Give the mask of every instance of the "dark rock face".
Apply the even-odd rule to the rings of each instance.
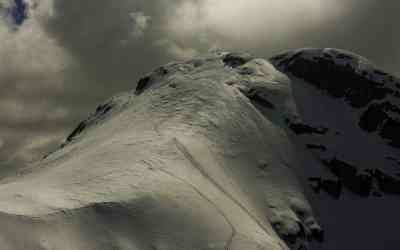
[[[225,55],[223,59],[223,62],[224,64],[233,68],[236,68],[247,63],[248,62],[252,59],[253,59],[250,55],[242,53],[230,53],[226,55]]]
[[[388,119],[384,125],[380,132],[381,137],[388,140],[389,144],[390,145],[397,148],[400,148],[400,121],[395,120],[390,118],[388,118]]]
[[[77,127],[71,133],[66,139],[66,143],[73,141],[76,137],[82,133],[87,127],[91,125],[93,119],[94,120],[103,117],[112,110],[114,105],[112,101],[110,101],[97,107],[95,112],[87,119],[79,123]],[[63,148],[64,144],[60,146]]]
[[[319,194],[322,190],[324,191],[331,196],[336,199],[339,199],[342,193],[343,185],[341,181],[339,180],[332,180],[324,179],[320,177],[316,178],[312,177],[313,178],[309,178],[309,180],[311,184],[311,186],[314,191],[315,192]]]
[[[140,79],[137,84],[135,92],[135,94],[139,95],[140,94],[147,88],[151,80],[152,79],[148,76],[145,77]]]
[[[321,228],[312,228],[311,230],[312,238],[318,242],[324,242],[325,236],[325,231],[320,229]]]
[[[274,104],[268,100],[268,96],[266,96],[267,91],[263,91],[262,88],[252,88],[248,89],[240,88],[238,89],[247,97],[252,101],[266,108],[270,109],[274,109],[276,108]]]
[[[344,186],[354,193],[364,197],[370,196],[372,188],[372,179],[371,175],[358,172],[357,168],[343,161],[341,161],[335,158],[330,161],[324,161],[324,164],[330,168],[331,170],[338,178],[343,184]]]
[[[271,109],[275,109],[275,105],[274,105],[270,102],[264,98],[260,97],[260,96],[256,94],[254,95],[249,97],[250,100],[254,101],[264,107]]]
[[[74,138],[82,132],[86,127],[86,123],[84,122],[80,122],[79,124],[67,138],[66,141],[69,142],[73,140],[73,138]]]
[[[387,96],[388,94],[393,92],[389,89],[385,88],[383,84],[367,77],[366,73],[357,73],[350,63],[354,63],[355,59],[348,55],[341,53],[336,54],[336,59],[341,59],[348,60],[348,63],[343,65],[335,62],[335,58],[328,54],[323,54],[317,57],[312,57],[304,56],[304,52],[300,52],[289,59],[280,62],[277,66],[284,67],[285,71],[289,72],[295,76],[305,80],[321,90],[325,91],[330,95],[336,98],[344,98],[353,108],[361,108],[375,100],[381,100]]]
[[[103,115],[109,112],[112,108],[112,106],[110,104],[106,103],[107,104],[99,105],[96,109],[96,114],[103,114]]]
[[[307,134],[317,134],[322,135],[326,134],[329,130],[328,128],[320,127],[313,127],[303,123],[294,122],[290,122],[290,120],[286,119],[286,123],[288,124],[289,129],[293,131],[294,133],[298,135]]]
[[[318,150],[323,152],[327,151],[327,148],[323,145],[308,144],[305,146],[309,149],[314,150]]]
[[[334,98],[338,98],[343,100],[350,106],[355,109],[361,111],[358,124],[361,129],[369,133],[376,132],[389,146],[400,148],[400,91],[398,91],[400,84],[400,80],[393,76],[381,70],[377,69],[365,59],[351,53],[339,50],[309,49],[305,49],[295,52],[291,52],[279,55],[270,59],[272,63],[284,72],[304,80],[326,94]],[[292,129],[303,131],[303,133],[310,133],[310,129],[308,129],[304,126],[292,126]]]
[[[360,128],[368,132],[374,132],[378,130],[381,125],[389,118],[382,108],[381,105],[375,104],[373,104],[363,113],[360,119],[359,124]]]
[[[400,80],[394,76],[376,68],[365,59],[351,53],[332,49],[305,49],[286,53],[271,58],[271,61],[277,68],[291,77],[300,78],[324,94],[324,98],[341,100],[351,108],[356,124],[350,125],[374,136],[380,136],[382,145],[400,149]],[[345,190],[361,197],[367,198],[372,196],[379,197],[386,195],[400,195],[400,173],[392,172],[388,173],[379,166],[356,166],[342,159],[332,158],[335,153],[330,151],[329,140],[323,139],[333,135],[327,131],[341,130],[337,127],[329,127],[329,129],[319,128],[304,122],[295,122],[287,121],[288,127],[297,135],[303,135],[305,146],[324,163],[336,177],[331,179],[316,176],[309,179],[312,189],[317,193],[324,192],[339,200]],[[390,158],[383,158],[393,162],[392,166],[400,165],[400,159],[395,152]],[[351,137],[351,133],[341,131],[341,141],[347,136]]]
[[[371,175],[376,179],[379,187],[383,193],[389,194],[400,195],[400,179],[397,179],[387,174],[386,174],[380,170],[376,169],[370,171]]]
[[[344,188],[345,188],[353,193],[366,198],[372,196],[382,196],[382,194],[391,195],[400,195],[400,179],[383,172],[382,170],[376,169],[368,169],[362,172],[357,169],[357,167],[343,161],[333,158],[335,159],[323,161],[323,163],[337,176],[337,180],[324,179],[320,177],[315,177],[309,178],[312,189],[317,193],[324,191],[336,199],[340,198]]]
[[[248,67],[245,67],[241,68],[238,72],[239,74],[244,75],[251,75],[255,73],[255,70],[252,68]]]
[[[368,109],[361,116],[359,124],[360,128],[368,132],[378,132],[381,137],[388,141],[389,145],[400,148],[400,121],[394,119],[389,116],[389,112],[395,113],[400,115],[400,108],[394,105],[389,102],[382,102],[384,103],[370,105]]]

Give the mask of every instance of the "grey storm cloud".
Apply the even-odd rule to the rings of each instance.
[[[0,11],[0,110],[2,117],[0,124],[0,170],[17,169],[28,165],[56,147],[82,118],[99,103],[114,93],[132,89],[141,75],[163,63],[184,59],[215,48],[248,51],[258,56],[269,57],[282,51],[302,47],[338,47],[359,53],[391,72],[399,73],[400,53],[399,49],[400,35],[396,25],[399,19],[397,14],[400,4],[394,0],[381,1],[371,0],[268,0],[121,0],[117,1],[111,0],[26,0],[28,7],[28,19],[17,28],[11,22],[5,11]],[[13,5],[11,0],[0,0],[0,9],[4,10]]]

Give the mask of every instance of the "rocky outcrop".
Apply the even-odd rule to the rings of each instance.
[[[392,118],[393,115],[400,116],[400,108],[387,101],[380,103],[375,103],[369,106],[365,112],[361,116],[359,124],[360,128],[368,132],[377,132],[383,138],[388,141],[389,145],[400,148],[400,133],[397,132],[400,131],[400,120],[398,119]]]
[[[398,87],[400,84],[400,80],[394,76],[379,69],[366,59],[346,51],[331,49],[302,49],[297,51],[287,52],[270,59],[279,69],[296,77],[304,80],[322,92],[327,94],[333,98],[341,99],[354,109],[360,110],[359,121],[358,123],[360,128],[369,133],[376,133],[392,147],[400,147],[400,133],[396,132],[400,129],[400,91]]]
[[[400,92],[395,89],[391,86],[399,82],[396,78],[378,69],[370,69],[371,65],[366,59],[348,52],[344,51],[329,49],[306,49],[294,52],[277,56],[271,59],[280,69],[306,81],[321,90],[336,98],[342,98],[350,105],[355,108],[362,108],[374,101],[383,99],[388,96],[398,95]]]
[[[311,104],[302,107],[308,118],[301,117],[302,121],[298,122],[287,120],[288,127],[304,144],[329,170],[337,178],[310,176],[310,182],[314,190],[318,193],[323,190],[335,198],[340,198],[345,190],[362,197],[393,195],[399,194],[399,183],[397,167],[392,166],[398,163],[400,143],[400,79],[379,69],[366,59],[346,51],[334,49],[301,49],[284,53],[271,58],[271,62],[283,72],[289,75],[296,84],[302,84],[299,79],[314,90],[319,93],[318,103]],[[326,106],[326,112],[316,115],[312,113],[316,108],[311,105]],[[391,152],[397,157],[385,157],[385,152]],[[365,154],[355,156],[354,151],[365,151]],[[376,137],[381,138],[375,143],[369,143]],[[303,99],[296,100],[299,105],[307,100]],[[326,124],[317,127],[309,124]],[[341,159],[336,155],[340,155],[347,160]],[[335,116],[336,120],[329,117]]]

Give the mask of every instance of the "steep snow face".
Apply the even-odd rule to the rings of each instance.
[[[0,232],[2,249],[126,249],[155,250],[220,249],[243,250],[308,249],[308,240],[322,240],[324,234],[315,219],[312,210],[294,173],[310,164],[304,160],[303,150],[292,143],[284,127],[287,121],[300,120],[292,94],[291,80],[274,68],[268,61],[245,54],[221,52],[183,62],[174,62],[154,70],[139,81],[134,91],[120,95],[103,104],[74,130],[63,145],[32,168],[24,170],[19,176],[3,180],[0,184],[0,221],[4,228]]]
[[[293,80],[293,93],[301,121],[299,125],[297,121],[288,120],[289,127],[302,141],[324,164],[339,180],[315,178],[311,179],[317,191],[323,189],[338,198],[342,193],[343,188],[354,194],[364,197],[400,194],[400,88],[400,80],[393,76],[378,69],[364,58],[345,51],[334,49],[300,49],[273,57],[270,61]],[[314,172],[309,174],[317,177]]]

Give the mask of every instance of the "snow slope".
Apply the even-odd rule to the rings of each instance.
[[[359,222],[367,218],[369,222],[396,225],[396,221],[385,217],[385,212],[376,209],[379,200],[392,210],[387,216],[395,216],[399,181],[396,175],[400,163],[398,131],[400,110],[399,102],[400,80],[379,70],[365,59],[345,51],[330,49],[303,49],[282,54],[267,61],[244,53],[217,52],[182,62],[174,62],[156,69],[139,80],[133,91],[115,96],[100,106],[69,135],[63,145],[34,166],[0,182],[0,242],[3,249],[88,249],[191,250],[204,249],[256,250],[294,249],[392,249],[384,246],[385,236]],[[320,218],[327,233],[326,238],[315,217]],[[380,247],[375,247],[368,239],[374,239]]]
[[[309,240],[323,240],[323,233],[304,194],[302,186],[295,173],[301,171],[312,159],[290,139],[285,128],[285,120],[298,118],[290,79],[275,69],[268,61],[243,54],[219,52],[184,62],[174,62],[154,70],[139,81],[134,91],[116,96],[101,106],[75,129],[60,148],[32,167],[23,171],[17,176],[0,181],[0,242],[3,249],[66,249],[125,249],[156,250],[220,249],[243,250],[307,249]]]

